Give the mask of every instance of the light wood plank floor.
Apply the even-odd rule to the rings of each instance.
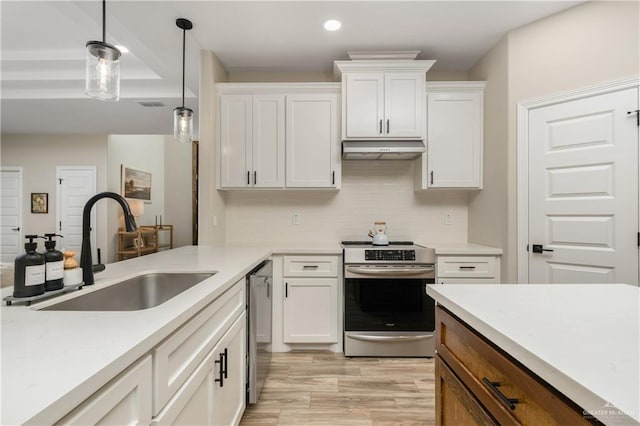
[[[295,352],[290,353],[274,353],[270,370],[258,404],[248,406],[240,424],[241,426],[296,425],[325,425],[329,426],[366,425],[384,426],[389,425],[435,425],[434,359],[420,358],[347,358],[340,354],[325,352]]]

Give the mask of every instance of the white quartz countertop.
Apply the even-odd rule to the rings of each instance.
[[[2,306],[0,310],[1,320],[1,425],[11,425],[27,423],[51,424],[70,411],[122,370],[146,353],[188,319],[230,287],[274,251],[269,246],[243,245],[226,247],[189,246],[107,265],[105,271],[95,275],[96,284],[54,299],[58,301],[101,288],[125,278],[145,272],[172,271],[218,271],[215,275],[160,305],[147,310],[119,312],[38,311],[51,302],[43,302],[27,307],[23,305]],[[6,288],[2,290],[2,297],[11,294],[13,288]],[[296,247],[292,246],[288,249],[296,253]]]
[[[607,424],[640,424],[640,288],[623,284],[574,284],[570,285],[526,284],[475,285],[427,285],[427,293],[439,303],[588,412]]]
[[[469,256],[480,255],[487,255],[502,256],[502,249],[469,242],[454,243],[448,242],[418,242],[418,244],[429,247],[434,248],[436,252],[436,255],[465,255]]]

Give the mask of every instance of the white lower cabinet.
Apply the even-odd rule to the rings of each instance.
[[[338,317],[337,294],[338,282],[337,278],[285,278],[285,296],[283,304],[283,342],[288,343],[337,343],[337,327]]]
[[[63,425],[120,425],[131,424],[146,425],[151,422],[152,410],[151,400],[152,392],[152,363],[151,356],[147,355],[116,377],[56,424]]]
[[[208,354],[205,359],[172,398],[153,421],[153,425],[213,425],[217,426],[238,425],[245,408],[246,376],[245,358],[246,352],[246,315],[242,314]]]

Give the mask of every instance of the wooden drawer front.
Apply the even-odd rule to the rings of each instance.
[[[153,402],[153,415],[157,415],[170,398],[194,371],[224,332],[245,309],[245,291],[246,283],[244,277],[202,311],[184,325],[153,350],[154,397]]]
[[[443,284],[499,284],[498,279],[496,278],[439,278],[436,283]]]
[[[486,410],[460,381],[458,378],[441,359],[437,354],[435,360],[436,393],[437,397],[436,425],[440,425],[498,425]]]
[[[338,258],[335,256],[284,256],[284,277],[337,277],[338,273]]]
[[[145,425],[151,423],[152,363],[151,356],[146,356],[119,375],[84,402],[56,424],[61,425],[117,425],[132,424]]]
[[[480,257],[444,256],[438,256],[437,261],[437,277],[444,277],[471,278],[493,278],[497,276],[496,271],[496,257],[492,256]]]
[[[443,308],[438,305],[436,316],[437,341],[436,348],[438,354],[451,370],[499,423],[503,425],[529,424],[534,425],[572,425],[591,424],[582,417],[582,410],[562,396],[553,388],[535,376],[514,360],[499,351]],[[507,398],[518,400],[513,409],[499,396],[498,391]],[[483,380],[501,384],[493,390]]]

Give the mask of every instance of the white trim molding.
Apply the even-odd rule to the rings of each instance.
[[[341,93],[341,83],[325,82],[301,83],[248,83],[240,82],[238,83],[216,83],[216,91],[218,96],[224,94],[281,94],[312,93]]]
[[[535,109],[552,105],[632,88],[640,88],[640,75],[612,81],[551,95],[522,101],[517,104],[517,277],[518,283],[528,283],[529,269],[527,248],[529,229],[529,173],[529,112]]]
[[[446,92],[466,92],[475,91],[483,93],[486,85],[486,81],[427,81],[425,87],[427,94],[431,93]]]

